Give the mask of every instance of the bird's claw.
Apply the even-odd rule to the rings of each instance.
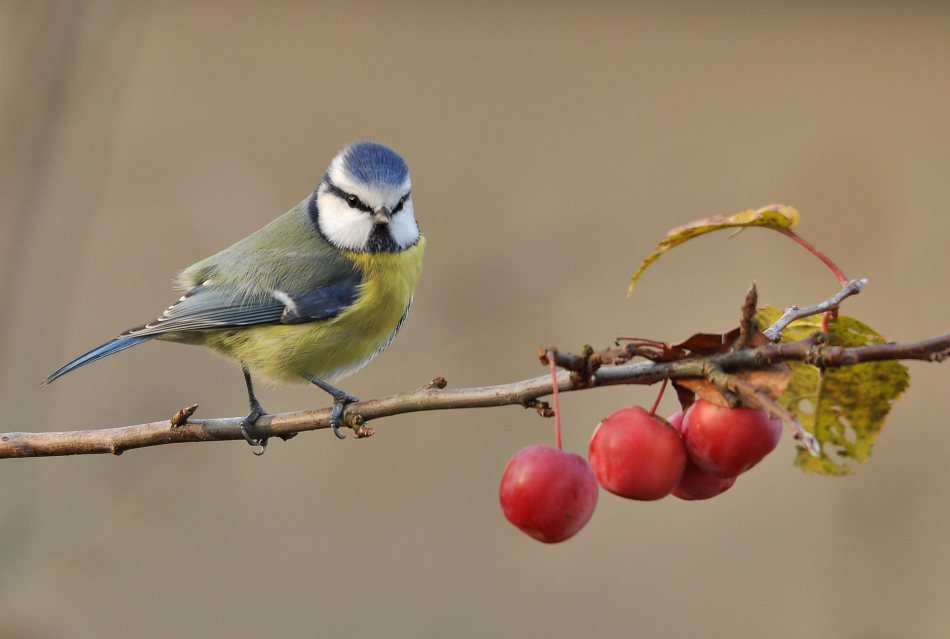
[[[241,423],[241,431],[243,436],[249,445],[256,447],[257,446],[261,447],[259,451],[253,451],[256,456],[262,456],[266,451],[268,443],[268,438],[261,438],[257,439],[251,436],[249,431],[249,427],[253,426],[260,417],[268,413],[258,404],[251,407],[251,411]]]
[[[334,434],[340,439],[345,439],[345,436],[339,430],[341,425],[340,421],[343,416],[346,405],[352,403],[359,402],[358,398],[350,395],[336,388],[316,377],[306,373],[303,377],[332,396],[333,400],[333,406],[330,417],[329,424]]]
[[[347,437],[339,431],[340,425],[340,421],[343,415],[346,405],[360,401],[358,398],[345,393],[341,393],[333,396],[334,403],[330,419],[330,426],[334,434],[340,439],[344,439]]]

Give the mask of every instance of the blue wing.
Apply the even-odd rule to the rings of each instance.
[[[215,285],[203,285],[192,289],[171,306],[158,318],[148,323],[123,332],[119,337],[134,336],[159,335],[165,333],[181,331],[194,331],[275,323],[279,322],[285,308],[285,304],[273,296],[242,297]]]
[[[157,335],[165,333],[183,331],[197,331],[279,323],[292,324],[331,319],[337,316],[353,303],[357,297],[360,278],[355,274],[335,283],[302,293],[294,294],[275,289],[269,295],[252,297],[237,296],[219,286],[203,285],[191,290],[155,320],[144,325],[126,331],[119,337]]]
[[[355,302],[358,292],[359,280],[345,280],[329,286],[322,287],[298,296],[275,291],[274,296],[285,301],[285,308],[281,317],[281,322],[285,324],[293,324],[334,318]]]
[[[201,285],[191,290],[155,320],[146,324],[123,332],[118,338],[100,346],[65,365],[50,375],[43,383],[46,384],[75,369],[163,334],[172,332],[235,328],[266,324],[294,324],[331,319],[337,316],[356,301],[361,280],[360,276],[354,272],[331,285],[319,287],[303,293],[293,294],[274,289],[269,296],[260,295],[256,297],[237,296],[219,286]]]

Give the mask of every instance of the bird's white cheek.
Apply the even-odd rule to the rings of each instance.
[[[352,250],[360,250],[364,248],[373,228],[373,221],[366,213],[351,207],[333,196],[318,197],[319,219],[320,230],[329,241],[340,248]]]
[[[419,237],[419,231],[417,223],[414,217],[414,213],[410,200],[402,211],[394,215],[390,223],[390,232],[393,239],[400,249],[404,249],[415,244]]]

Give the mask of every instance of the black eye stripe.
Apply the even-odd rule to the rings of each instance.
[[[341,189],[327,179],[326,183],[327,187],[327,191],[331,193],[345,202],[352,208],[356,208],[364,212],[370,213],[374,213],[373,209],[360,200],[358,197]],[[403,196],[392,210],[392,214],[397,213],[403,209],[405,202],[411,197],[411,190]],[[355,204],[350,204],[350,198],[355,198]]]
[[[373,213],[372,209],[353,194],[347,193],[335,185],[331,182],[327,182],[327,190],[331,193],[345,202],[352,207],[368,213]],[[350,198],[355,198],[356,200],[355,204],[350,204]]]
[[[392,209],[392,214],[395,214],[399,212],[403,209],[405,202],[409,199],[411,192],[409,192],[402,197],[396,206]]]

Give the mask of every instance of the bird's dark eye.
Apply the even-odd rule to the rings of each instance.
[[[407,194],[401,198],[397,205],[393,208],[392,213],[394,214],[400,212],[403,208],[406,201],[409,197],[409,194]]]
[[[356,208],[360,202],[358,196],[350,194],[346,197],[346,201],[351,208]]]

